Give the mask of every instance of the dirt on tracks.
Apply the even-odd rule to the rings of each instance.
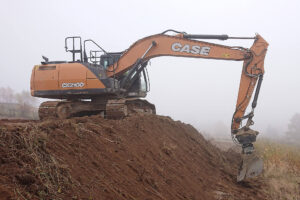
[[[29,121],[17,120],[13,121],[7,120],[0,120],[0,199],[49,199],[124,200],[155,200],[159,199],[166,200],[180,199],[205,200],[216,199],[221,200],[248,199],[267,199],[263,191],[264,183],[258,179],[254,179],[249,182],[241,184],[236,183],[237,170],[240,160],[239,155],[233,151],[223,152],[204,139],[200,133],[190,125],[175,121],[168,117],[152,115],[134,115],[121,120],[107,120],[97,116],[75,118],[63,120]]]

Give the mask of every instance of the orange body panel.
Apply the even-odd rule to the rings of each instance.
[[[62,63],[60,64],[53,64],[41,65],[35,66],[32,73],[31,84],[31,91],[38,91],[59,90],[65,90],[88,89],[98,89],[105,88],[104,84],[86,67],[82,64],[78,63]]]
[[[34,66],[34,69],[33,67],[30,81],[30,91],[32,96],[34,96],[34,84],[35,72],[35,68],[37,66]]]
[[[52,71],[52,69],[42,70],[42,67],[40,70],[40,66],[35,66],[34,69],[33,88],[33,90],[54,90],[58,89],[58,76],[59,66],[52,65],[48,65],[48,66],[55,67]]]

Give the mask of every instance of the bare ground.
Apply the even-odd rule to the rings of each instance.
[[[235,180],[240,159],[238,154],[233,151],[223,152],[204,139],[200,133],[190,125],[175,121],[168,117],[149,115],[136,115],[120,120],[107,120],[97,116],[85,117],[62,120],[30,121],[18,120],[0,120],[0,200],[5,199],[83,199],[116,200],[130,199],[134,200],[179,199],[203,200],[212,199],[224,200],[245,199],[269,199],[265,192],[266,184],[258,178],[242,184],[237,184]]]

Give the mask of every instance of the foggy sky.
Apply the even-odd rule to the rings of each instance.
[[[284,130],[293,113],[300,112],[299,71],[300,63],[299,59],[300,45],[299,13],[300,3],[296,0],[277,1],[241,0],[224,0],[194,1],[164,0],[144,1],[140,0],[98,1],[87,0],[83,1],[41,0],[18,1],[14,0],[1,0],[0,13],[0,23],[1,27],[0,36],[1,46],[0,50],[1,60],[0,87],[9,86],[16,91],[29,90],[32,66],[41,62],[41,55],[45,55],[51,60],[68,60],[72,58],[64,51],[64,40],[65,36],[80,35],[85,39],[92,38],[108,51],[121,51],[127,48],[135,41],[146,36],[158,33],[170,28],[186,32],[190,34],[227,34],[231,36],[254,36],[256,32],[264,37],[270,44],[265,61],[265,75],[254,118],[256,127],[260,132],[270,125]],[[230,127],[231,119],[235,107],[242,66],[242,62],[169,57],[160,57],[151,60],[151,64],[148,68],[151,84],[151,91],[146,98],[156,105],[158,114],[168,115],[175,119],[190,123],[201,129],[221,120]],[[217,43],[234,46],[235,45],[250,47],[253,41],[210,41]]]

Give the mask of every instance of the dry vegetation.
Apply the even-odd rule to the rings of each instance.
[[[62,189],[67,190],[71,188],[70,176],[67,169],[59,164],[58,163],[59,161],[52,156],[50,154],[46,147],[48,139],[47,129],[47,121],[38,127],[31,123],[8,128],[0,126],[0,164],[1,166],[0,177],[4,177],[7,173],[10,174],[9,179],[13,181],[13,185],[6,184],[9,186],[10,195],[15,197],[14,199],[26,200],[33,199],[58,199]],[[0,190],[2,189],[0,183]]]
[[[264,179],[268,186],[267,192],[272,199],[277,200],[286,200],[284,199],[293,200],[300,200],[300,146],[293,145],[286,143],[281,143],[268,140],[261,140],[256,143],[256,149],[260,152],[264,159],[265,166],[264,167]]]

